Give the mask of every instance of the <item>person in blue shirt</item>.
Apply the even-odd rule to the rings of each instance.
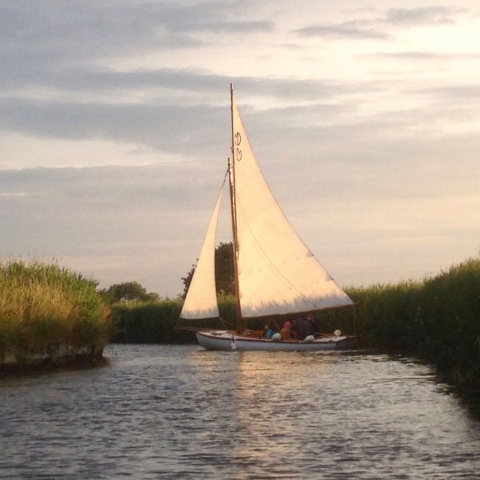
[[[277,323],[275,320],[271,320],[268,325],[269,328],[265,334],[265,337],[268,338],[272,338],[272,336],[276,333],[278,333],[280,329],[279,328]]]

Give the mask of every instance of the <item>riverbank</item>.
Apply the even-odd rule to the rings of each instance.
[[[94,362],[98,361],[102,356],[103,349],[108,342],[110,327],[109,310],[96,290],[97,283],[78,274],[70,271],[55,264],[49,265],[34,261],[29,263],[15,260],[0,264],[0,375]]]
[[[18,375],[49,372],[53,370],[57,370],[86,368],[107,365],[109,361],[103,356],[104,346],[102,345],[95,348],[89,348],[85,347],[76,349],[70,348],[61,348],[55,352],[40,354],[32,354],[18,358],[8,355],[0,365],[0,378]]]

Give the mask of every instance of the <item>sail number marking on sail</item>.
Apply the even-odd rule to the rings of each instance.
[[[235,143],[237,147],[236,152],[236,159],[237,161],[241,161],[242,159],[242,150],[239,148],[238,147],[241,143],[242,140],[241,135],[238,131],[235,135]]]

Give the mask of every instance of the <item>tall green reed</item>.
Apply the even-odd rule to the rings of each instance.
[[[368,346],[411,354],[434,364],[454,384],[468,388],[480,388],[480,259],[470,259],[436,276],[419,281],[402,282],[396,285],[377,285],[365,288],[352,288],[346,289],[351,298],[358,303],[358,329],[364,337],[364,343]]]
[[[9,260],[0,263],[0,357],[8,352],[17,354],[42,353],[53,351],[61,347],[80,347],[106,343],[109,327],[108,313],[101,298],[96,291],[96,282],[55,264],[47,264],[37,261],[25,262],[21,260]]]

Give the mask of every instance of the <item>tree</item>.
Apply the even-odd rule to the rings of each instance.
[[[184,290],[181,296],[180,294],[178,298],[185,299],[187,293],[189,288],[195,271],[196,265],[192,265],[191,270],[187,273],[186,277],[182,277],[181,279],[184,285]]]
[[[228,294],[235,295],[233,260],[233,246],[232,241],[228,243],[220,243],[217,247],[215,253],[215,272],[216,288],[217,294]]]
[[[147,293],[146,289],[142,285],[135,281],[131,282],[126,282],[119,284],[115,284],[106,289],[98,291],[108,303],[113,303],[123,301],[154,301],[159,300],[159,295],[155,293]]]
[[[215,250],[215,271],[216,291],[218,295],[223,294],[235,294],[234,281],[233,258],[233,245],[230,241],[229,243],[220,243]],[[192,265],[192,266],[186,277],[181,277],[184,285],[184,290],[181,297],[184,299],[190,285],[195,269],[196,265]]]

